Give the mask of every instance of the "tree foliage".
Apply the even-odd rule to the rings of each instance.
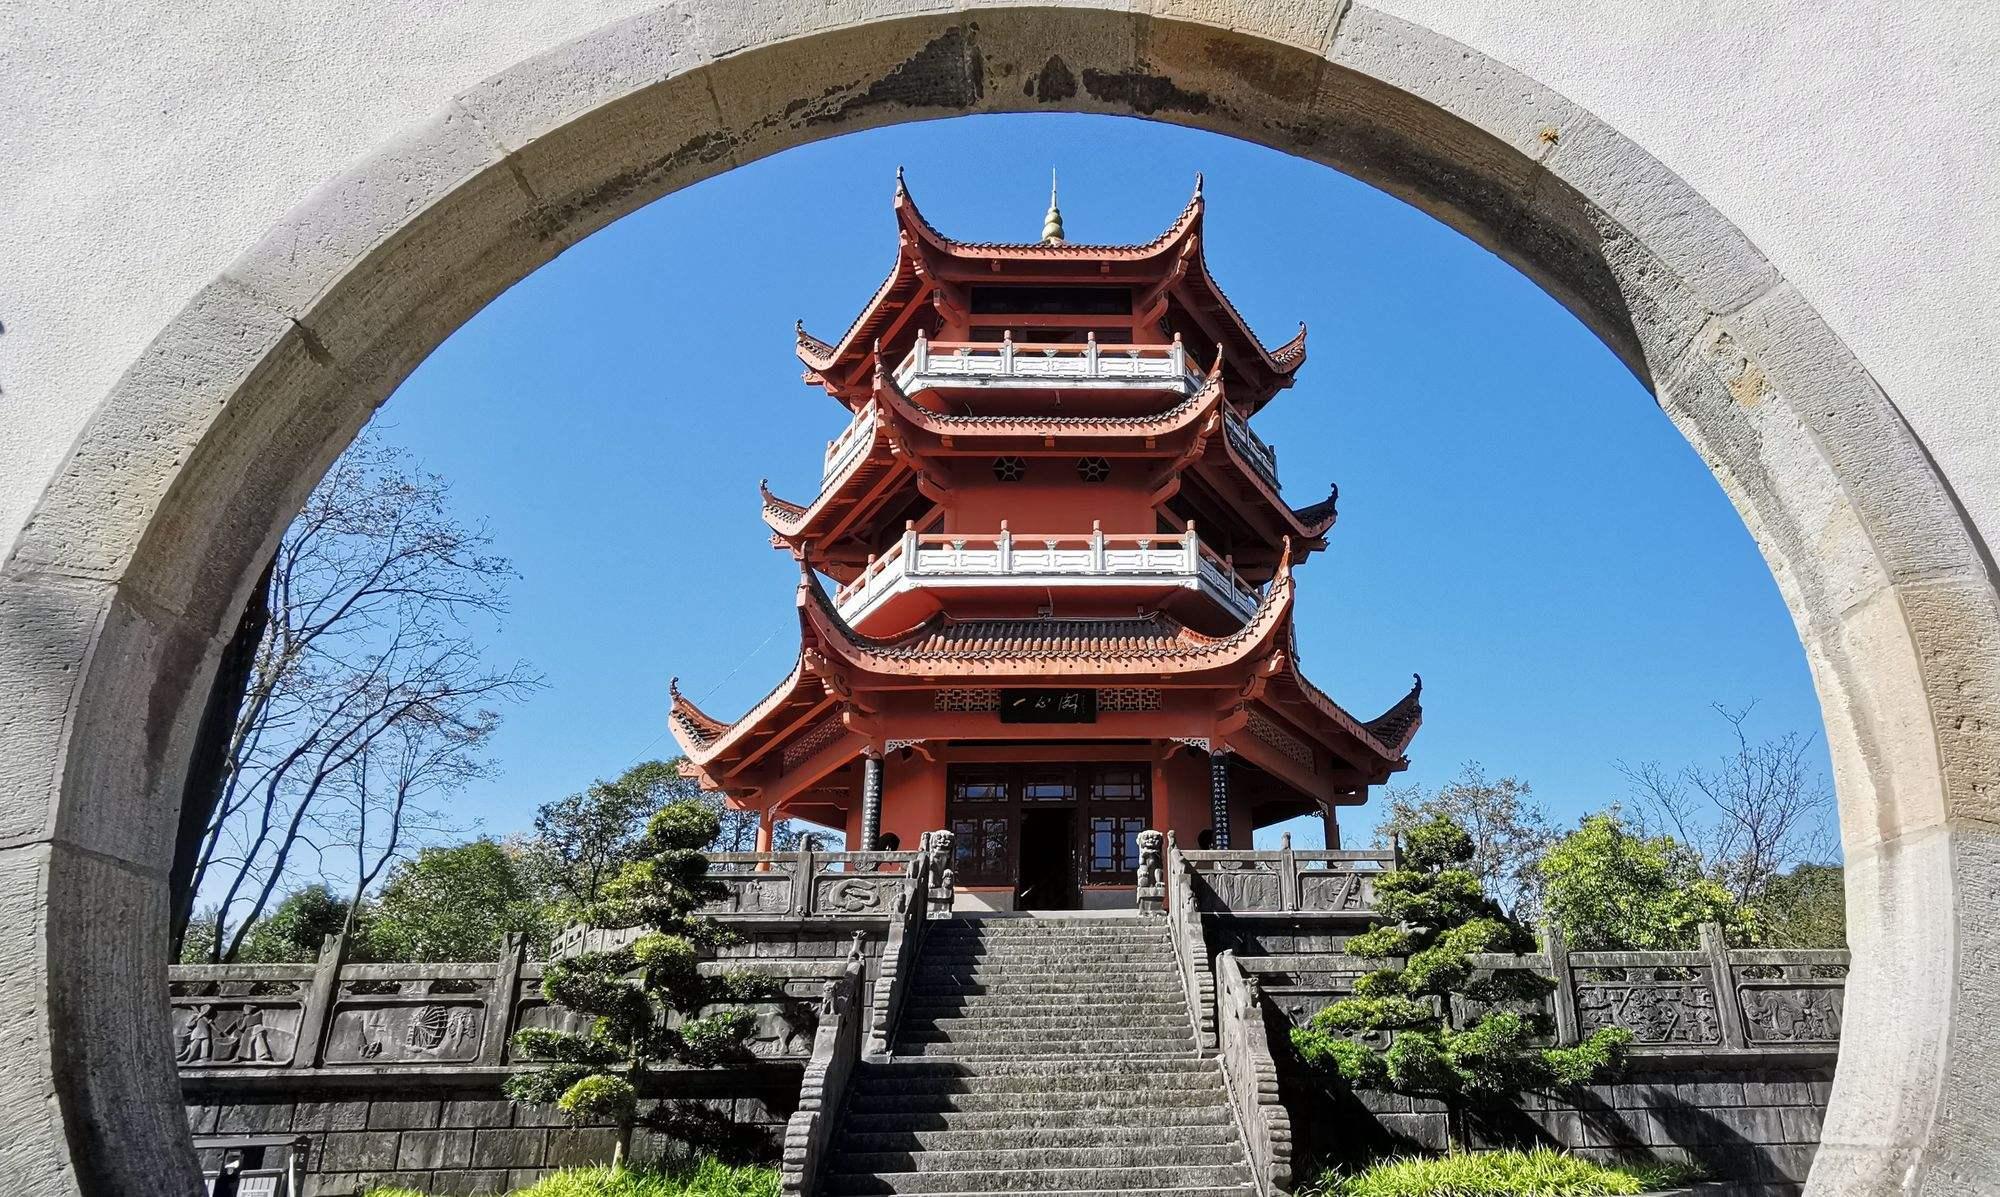
[[[1847,948],[1845,916],[1844,872],[1840,866],[1803,864],[1767,880],[1756,897],[1763,945],[1776,948]]]
[[[1530,784],[1511,775],[1489,780],[1479,762],[1466,762],[1458,775],[1428,793],[1416,786],[1391,787],[1386,791],[1384,816],[1374,832],[1377,846],[1387,846],[1394,837],[1404,836],[1442,816],[1468,833],[1474,847],[1465,868],[1479,879],[1486,892],[1518,920],[1532,924],[1538,913],[1539,874],[1535,864],[1558,835],[1540,806],[1533,801]]]
[[[756,811],[729,810],[719,794],[701,791],[697,782],[680,774],[681,757],[641,762],[611,780],[598,780],[582,791],[542,805],[536,815],[533,833],[519,844],[528,878],[561,921],[579,920],[602,902],[606,883],[645,852],[646,828],[652,818],[674,803],[693,803],[711,811],[717,829],[705,848],[711,852],[743,852],[755,849],[759,817]],[[796,850],[803,835],[788,821],[774,827],[774,851]]]
[[[452,846],[427,848],[394,869],[364,922],[366,950],[374,959],[402,961],[484,961],[496,959],[506,933],[519,932],[543,950],[554,930],[511,856],[499,843],[483,838]]]
[[[237,956],[239,963],[306,962],[317,958],[328,935],[343,932],[350,912],[346,898],[322,883],[304,886],[291,892],[267,915],[250,927]]]
[[[1329,1004],[1291,1038],[1302,1059],[1356,1088],[1381,1088],[1440,1099],[1452,1115],[1454,1141],[1463,1137],[1459,1125],[1470,1100],[1533,1088],[1586,1083],[1618,1068],[1630,1033],[1606,1027],[1580,1045],[1553,1048],[1540,1045],[1552,1029],[1536,1002],[1552,990],[1554,982],[1529,968],[1476,969],[1470,956],[1483,953],[1524,953],[1534,949],[1534,937],[1486,894],[1469,866],[1477,849],[1471,834],[1447,818],[1438,816],[1407,830],[1402,868],[1384,874],[1376,883],[1377,912],[1389,922],[1349,940],[1345,950],[1356,957],[1397,960],[1359,978],[1350,997]]]
[[[1572,950],[1690,950],[1698,945],[1700,923],[1717,922],[1739,939],[1755,939],[1756,912],[1738,903],[1728,890],[1705,873],[1699,854],[1669,835],[1645,835],[1629,826],[1616,810],[1586,816],[1577,828],[1551,847],[1540,863],[1546,918],[1561,931]]]
[[[705,850],[721,830],[715,812],[699,801],[676,801],[651,817],[637,850],[602,886],[591,920],[602,927],[646,927],[646,933],[626,947],[548,962],[543,971],[543,991],[548,1000],[591,1020],[587,1030],[528,1029],[514,1036],[516,1051],[544,1066],[512,1076],[507,1083],[507,1094],[518,1102],[552,1104],[576,1122],[612,1122],[626,1134],[640,1117],[640,1085],[647,1073],[669,1066],[709,1067],[744,1057],[755,1017],[735,1003],[773,995],[769,982],[750,974],[703,974],[699,962],[728,938],[716,922],[697,913],[702,906],[727,895],[725,887],[708,877]],[[676,1136],[683,1133],[680,1109],[664,1108],[646,1114],[646,1123]]]

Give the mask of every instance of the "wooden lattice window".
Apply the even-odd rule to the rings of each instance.
[[[1138,835],[1147,828],[1144,817],[1100,817],[1090,819],[1089,868],[1094,880],[1126,880],[1127,876],[1136,872],[1139,857]]]

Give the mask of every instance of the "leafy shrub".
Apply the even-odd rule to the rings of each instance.
[[[1528,1152],[1461,1153],[1432,1158],[1408,1157],[1384,1161],[1352,1176],[1329,1172],[1300,1189],[1300,1197],[1599,1197],[1641,1193],[1685,1184],[1699,1174],[1685,1165],[1665,1164],[1605,1166],[1544,1147]]]
[[[780,1182],[775,1168],[753,1166],[728,1166],[708,1157],[698,1161],[662,1170],[628,1169],[615,1171],[607,1167],[565,1169],[518,1193],[516,1197],[777,1197]]]
[[[709,1157],[694,1161],[657,1168],[612,1169],[606,1166],[564,1169],[527,1188],[514,1191],[514,1197],[777,1197],[781,1187],[776,1169],[758,1166],[729,1166]],[[398,1187],[370,1189],[366,1197],[428,1197],[417,1189]]]

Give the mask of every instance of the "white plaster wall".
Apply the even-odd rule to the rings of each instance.
[[[9,543],[95,404],[174,312],[318,183],[481,79],[556,43],[651,6],[626,0],[342,0],[185,0],[169,5],[0,0],[0,361],[0,546]],[[2000,534],[2000,323],[1991,276],[2000,261],[2000,12],[1978,2],[1889,5],[1858,0],[1649,0],[1378,0],[1379,7],[1473,46],[1575,100],[1665,162],[1736,223],[1842,336],[1922,437],[1990,546]],[[1175,5],[1226,25],[1231,0]]]

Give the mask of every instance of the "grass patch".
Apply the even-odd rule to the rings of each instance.
[[[1677,1164],[1600,1165],[1559,1151],[1539,1147],[1531,1152],[1514,1151],[1454,1154],[1441,1157],[1406,1157],[1386,1161],[1354,1174],[1327,1173],[1301,1191],[1301,1197],[1613,1197],[1682,1186],[1699,1177],[1699,1170]]]
[[[780,1186],[777,1170],[767,1167],[726,1165],[708,1158],[660,1168],[629,1168],[615,1172],[607,1166],[564,1169],[527,1188],[513,1191],[515,1197],[778,1197]],[[419,1190],[385,1186],[368,1191],[367,1197],[428,1197]]]

